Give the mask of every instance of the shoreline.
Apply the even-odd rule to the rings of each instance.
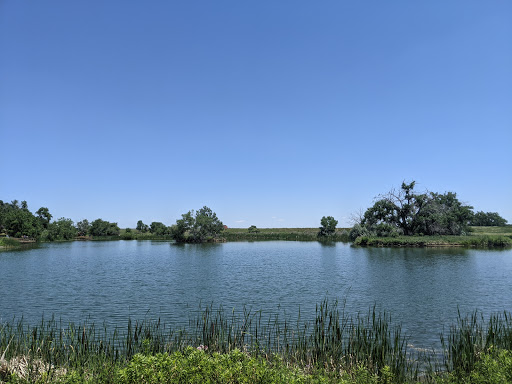
[[[504,227],[474,227],[470,234],[463,236],[414,236],[380,237],[360,236],[353,241],[349,239],[350,228],[338,228],[333,236],[323,237],[318,236],[319,228],[262,228],[250,232],[246,229],[240,228],[231,228],[225,229],[220,238],[215,243],[223,242],[258,241],[314,241],[324,243],[331,243],[338,242],[349,243],[353,246],[362,247],[436,248],[480,248],[487,249],[512,247],[512,228]],[[103,237],[81,236],[67,241],[107,241],[130,240],[173,241],[170,235],[159,236],[148,233],[141,233],[135,230],[128,233],[122,230],[119,236],[107,236]],[[0,242],[0,250],[19,249],[25,246],[34,245],[38,243],[35,239],[27,240],[1,237]]]

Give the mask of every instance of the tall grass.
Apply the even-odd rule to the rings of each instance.
[[[93,323],[71,324],[65,326],[54,318],[47,320],[42,319],[38,325],[28,325],[22,320],[0,324],[0,356],[4,355],[6,361],[21,356],[34,360],[40,359],[47,363],[48,371],[52,366],[83,372],[93,375],[113,370],[126,365],[136,354],[155,355],[161,353],[184,352],[189,346],[210,352],[230,353],[238,349],[252,356],[272,361],[276,354],[287,364],[305,369],[319,369],[328,372],[355,372],[362,367],[373,375],[379,376],[391,373],[395,382],[406,382],[419,379],[420,369],[425,369],[425,361],[435,361],[434,352],[421,356],[407,349],[407,338],[402,332],[400,325],[392,322],[392,317],[371,307],[365,315],[347,316],[337,301],[331,302],[325,300],[317,305],[314,319],[310,321],[303,320],[300,313],[295,321],[277,314],[266,317],[260,312],[245,308],[240,312],[214,309],[212,305],[204,307],[194,316],[190,318],[188,326],[180,328],[169,327],[159,321],[128,321],[125,327],[112,330],[105,325],[98,327]],[[451,327],[447,336],[441,335],[443,349],[441,366],[430,365],[429,375],[422,374],[423,380],[434,377],[441,371],[463,375],[472,371],[482,355],[493,348],[512,350],[512,318],[510,313],[492,315],[487,322],[478,312],[466,318],[459,313],[458,321]]]
[[[28,326],[21,320],[16,323],[4,323],[0,329],[0,351],[6,351],[6,358],[24,355],[41,359],[53,365],[70,368],[93,369],[106,363],[113,365],[126,362],[137,353],[153,354],[183,351],[188,346],[198,347],[206,346],[209,352],[228,353],[236,349],[243,350],[252,355],[267,358],[277,354],[291,364],[327,368],[331,370],[349,370],[363,365],[377,375],[386,366],[390,367],[396,377],[407,377],[415,369],[408,359],[405,340],[399,326],[391,327],[389,315],[377,313],[374,307],[366,315],[353,318],[339,312],[337,302],[330,303],[325,300],[317,306],[314,322],[302,321],[300,316],[293,322],[276,314],[265,318],[260,311],[254,312],[246,308],[240,313],[225,311],[221,308],[216,310],[211,306],[204,307],[195,317],[190,319],[188,327],[177,329],[166,326],[159,321],[128,321],[126,329],[109,331],[105,325],[99,328],[92,324],[70,325],[65,327],[53,318],[47,321],[43,320],[37,326]]]
[[[19,241],[16,239],[4,237],[0,237],[0,247],[17,247],[21,245]]]
[[[494,348],[497,349],[512,350],[512,318],[510,313],[506,312],[491,315],[486,322],[481,313],[475,312],[468,316],[462,316],[459,312],[456,324],[451,326],[447,337],[441,335],[441,341],[444,351],[444,368],[449,372],[454,372],[461,375],[468,374],[473,370],[481,355]]]

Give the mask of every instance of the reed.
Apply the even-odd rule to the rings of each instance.
[[[241,312],[227,312],[220,308],[216,310],[211,305],[201,309],[197,316],[190,318],[188,327],[177,329],[166,326],[159,321],[128,321],[126,329],[109,331],[106,325],[98,328],[92,323],[65,326],[53,318],[47,321],[43,319],[37,326],[27,326],[22,319],[16,323],[2,324],[0,334],[0,351],[6,351],[6,359],[22,355],[40,359],[55,366],[77,369],[91,369],[100,365],[126,363],[137,353],[152,354],[182,351],[188,346],[198,347],[206,346],[210,352],[228,353],[236,349],[245,351],[252,355],[267,358],[277,354],[291,364],[328,368],[330,370],[351,370],[363,365],[377,375],[387,365],[396,377],[406,377],[412,370],[407,354],[406,343],[399,326],[391,327],[389,315],[377,313],[374,307],[366,316],[349,317],[338,310],[338,302],[329,303],[325,300],[317,305],[315,321],[302,321],[300,316],[293,322],[276,314],[265,318],[260,310],[255,312],[245,306]]]
[[[153,356],[163,353],[185,352],[190,347],[212,353],[229,354],[237,350],[254,357],[272,362],[276,355],[286,364],[307,371],[321,371],[333,376],[343,373],[354,374],[362,369],[383,382],[389,377],[393,377],[393,382],[401,383],[421,380],[432,381],[446,373],[462,377],[469,375],[482,358],[491,350],[512,350],[512,317],[510,313],[494,314],[486,322],[482,315],[476,312],[466,318],[459,313],[457,322],[451,327],[447,336],[441,335],[443,350],[440,365],[430,364],[427,370],[425,364],[436,359],[435,352],[420,354],[407,350],[407,340],[399,324],[395,324],[389,314],[370,308],[367,313],[351,317],[346,314],[344,305],[325,299],[317,305],[314,318],[303,320],[300,311],[296,319],[278,313],[265,317],[262,312],[245,307],[240,311],[226,311],[221,307],[216,309],[211,305],[204,307],[190,317],[188,325],[180,328],[167,326],[159,320],[128,321],[126,327],[111,329],[104,324],[98,328],[93,322],[64,325],[54,318],[40,321],[37,325],[27,325],[23,319],[0,324],[0,355],[5,362],[22,358],[29,362],[37,362],[50,375],[56,373],[56,368],[91,375],[107,375],[125,366],[137,355]]]
[[[21,246],[20,242],[16,239],[4,237],[0,237],[0,247],[17,247]]]
[[[444,367],[446,371],[455,373],[458,375],[467,375],[474,369],[481,356],[493,349],[512,351],[512,318],[510,312],[505,312],[491,315],[487,322],[481,313],[475,312],[468,316],[462,316],[459,311],[457,322],[455,325],[451,326],[447,337],[441,336],[441,342],[443,346],[444,354]]]

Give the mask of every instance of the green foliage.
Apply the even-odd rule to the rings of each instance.
[[[49,211],[49,209],[45,207],[41,207],[36,212],[37,216],[41,222],[43,228],[47,229],[52,218],[52,216]]]
[[[256,233],[260,232],[258,228],[254,225],[252,225],[248,228],[248,232],[251,233]]]
[[[42,236],[43,240],[53,241],[56,240],[70,240],[74,239],[77,235],[77,229],[71,219],[61,218],[56,221],[49,224],[48,229],[44,231]]]
[[[327,236],[331,236],[335,234],[336,230],[336,226],[338,223],[337,219],[336,221],[332,216],[323,216],[321,220],[321,225],[320,230],[318,234],[318,236],[324,237]]]
[[[499,383],[508,384],[512,383],[512,350],[496,350],[492,347],[488,352],[483,355],[475,366],[474,370],[470,373],[470,382],[476,384],[488,384]]]
[[[493,347],[480,355],[473,367],[469,372],[451,372],[437,381],[440,384],[457,384],[461,383],[468,384],[512,384],[512,350],[497,349]]]
[[[120,228],[118,227],[117,223],[112,223],[105,221],[101,219],[97,219],[91,223],[89,231],[90,235],[99,237],[106,236],[119,236],[120,232]]]
[[[472,207],[462,204],[457,198],[455,193],[449,192],[444,194],[430,193],[423,210],[418,216],[416,227],[414,233],[422,233],[426,235],[459,235],[464,234],[467,230],[469,222],[472,216]]]
[[[43,227],[39,219],[29,211],[26,201],[22,201],[21,207],[16,199],[9,203],[0,202],[0,232],[4,232],[11,237],[18,237],[16,238],[26,237],[38,239],[41,234]]]
[[[76,226],[77,228],[77,235],[80,236],[87,236],[89,233],[91,226],[87,219],[82,219],[84,220],[79,221]]]
[[[149,231],[149,229],[148,225],[144,224],[141,219],[137,223],[136,230],[140,232],[145,233]]]
[[[360,228],[355,229],[351,235],[352,240],[358,237],[355,235],[359,232],[364,236],[390,236],[394,237],[402,235],[408,236],[421,234],[428,235],[462,235],[468,228],[468,224],[472,216],[472,207],[461,203],[457,198],[455,193],[449,192],[442,194],[432,192],[414,193],[415,182],[407,183],[403,182],[399,190],[394,189],[384,195],[380,195],[372,207],[367,209],[360,221]]]
[[[170,228],[171,235],[176,242],[189,242],[200,243],[217,239],[224,229],[223,223],[218,219],[216,214],[208,207],[205,206],[194,213],[193,210],[182,215],[182,219],[178,219],[175,224]]]
[[[136,235],[132,230],[131,228],[127,228],[123,231],[121,231],[120,236],[123,240],[132,240],[136,239]]]
[[[303,323],[291,321],[287,323],[277,318],[263,319],[245,308],[241,316],[236,312],[212,311],[211,306],[200,312],[195,320],[191,319],[188,328],[172,330],[157,322],[146,321],[133,323],[129,320],[127,329],[110,333],[91,324],[63,326],[58,320],[42,321],[39,326],[25,326],[21,320],[18,324],[0,323],[0,380],[19,383],[38,382],[83,383],[192,383],[199,382],[222,383],[324,383],[364,384],[418,383],[418,357],[408,350],[399,324],[392,324],[390,316],[370,309],[367,315],[351,318],[338,311],[336,302],[331,304],[324,300],[317,307],[315,320]],[[512,318],[510,312],[492,315],[487,322],[478,313],[464,318],[460,316],[456,324],[451,327],[447,338],[442,341],[444,356],[432,351],[431,359],[444,358],[444,369],[427,370],[419,382],[444,384],[466,383],[483,384],[512,383]],[[22,356],[24,368],[37,365],[44,368],[38,373],[13,376],[14,370],[1,363],[16,360]]]
[[[289,241],[316,241],[321,240],[318,236],[318,228],[257,228],[257,232],[251,232],[247,229],[233,228],[227,228],[222,232],[222,237],[228,241],[268,241],[272,240]],[[336,233],[328,238],[329,241],[339,241],[348,242],[348,229],[342,229],[335,232]]]
[[[470,236],[399,236],[379,237],[374,233],[367,233],[364,228],[357,232],[358,236],[356,236],[353,244],[359,246],[397,247],[407,246],[408,247],[449,246],[480,247],[482,248],[499,247],[505,247],[512,246],[512,238],[501,236],[474,235]]]
[[[349,239],[353,241],[355,241],[357,238],[362,237],[376,236],[376,233],[372,232],[365,226],[359,224],[355,224],[349,233]]]
[[[126,368],[119,371],[119,382],[124,384],[147,383],[195,383],[199,384],[208,383],[273,383],[295,383],[314,382],[304,374],[295,369],[287,367],[277,359],[271,364],[260,358],[251,357],[236,349],[226,354],[213,353],[211,355],[200,349],[194,349],[189,347],[185,351],[172,354],[157,354],[153,356],[135,355]]]
[[[478,211],[471,217],[470,225],[475,226],[499,226],[501,227],[507,225],[507,220],[502,217],[496,212],[488,212]]]
[[[169,231],[168,227],[164,224],[160,222],[152,222],[149,229],[150,233],[159,236],[163,236],[168,234],[170,232]]]
[[[12,238],[0,237],[0,246],[7,247],[15,247],[20,246],[20,242],[17,240]]]

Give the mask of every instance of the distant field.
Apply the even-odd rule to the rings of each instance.
[[[473,235],[493,235],[512,236],[512,225],[507,225],[509,226],[499,227],[486,226],[478,227],[471,227],[472,231],[470,234]]]
[[[248,240],[295,240],[299,241],[318,240],[317,236],[319,231],[318,227],[314,228],[258,228],[256,232],[249,232],[247,228],[229,228],[225,230],[222,235],[227,241]],[[334,236],[330,238],[330,240],[337,241],[348,241],[348,233],[351,228],[337,228]]]

